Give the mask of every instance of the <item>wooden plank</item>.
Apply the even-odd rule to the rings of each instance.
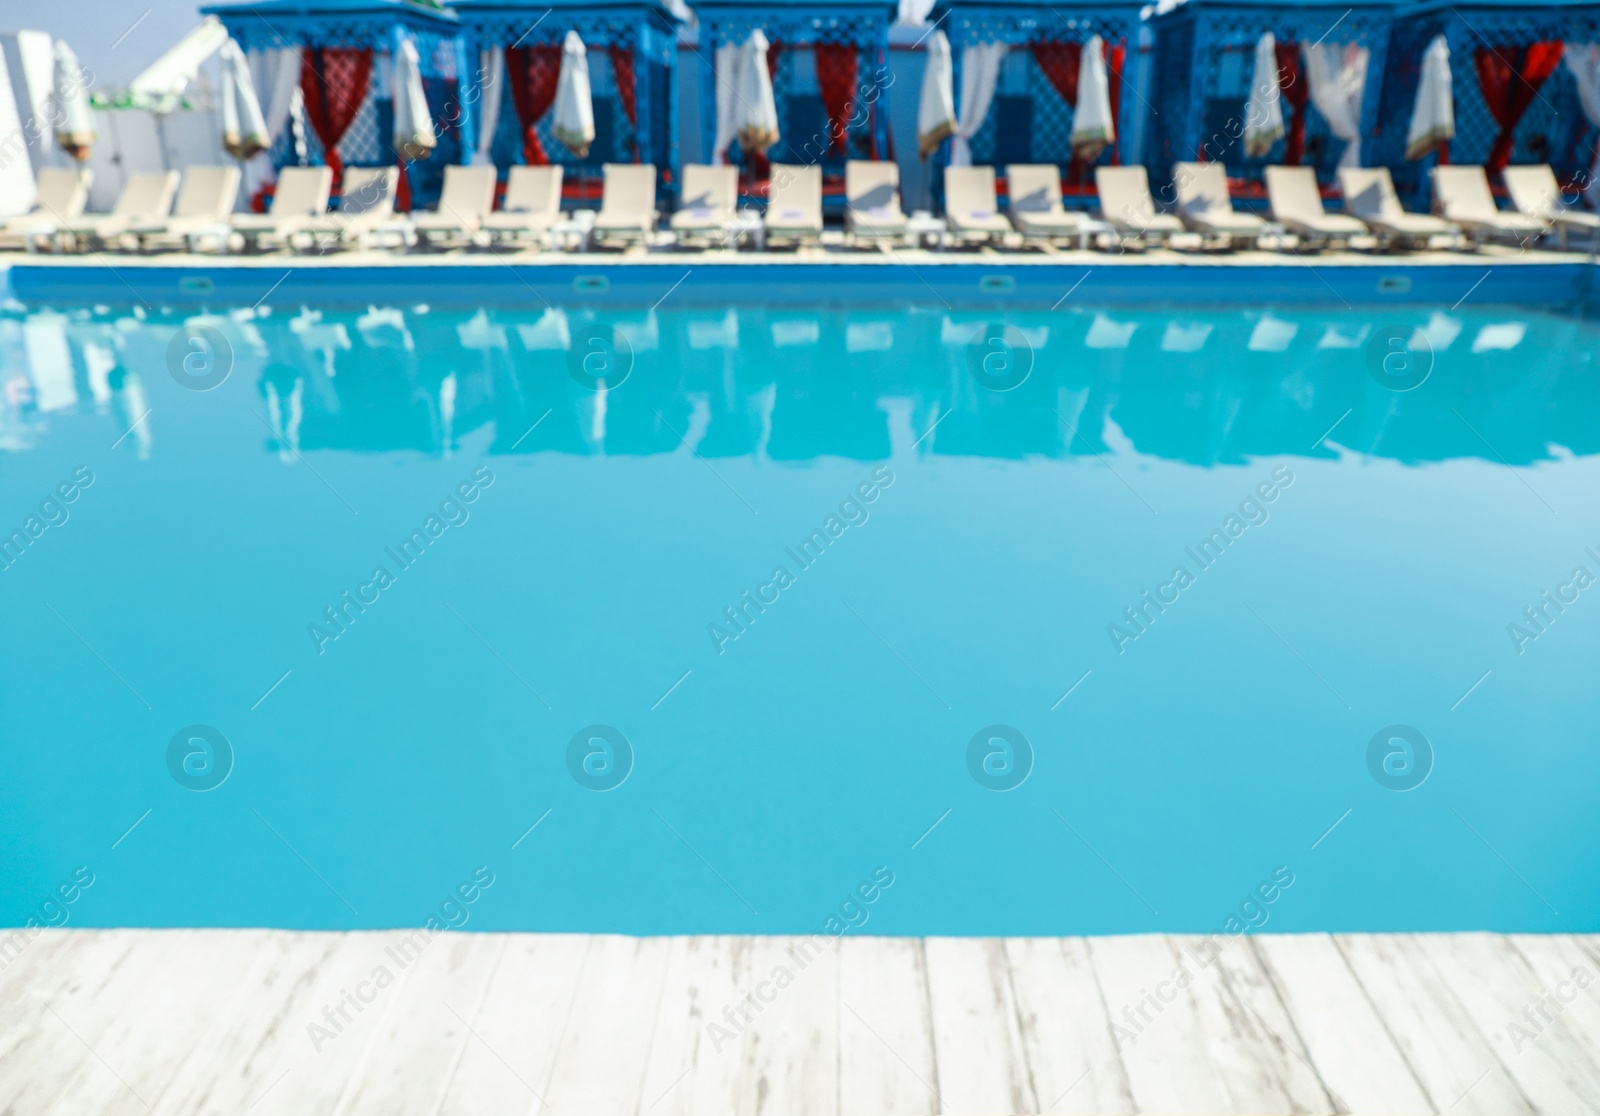
[[[1560,1014],[1542,1020],[1536,1006],[1549,988],[1503,936],[1479,933],[1431,936],[1426,945],[1441,975],[1455,988],[1463,1007],[1491,1044],[1502,1065],[1536,1108],[1548,1112],[1600,1112],[1600,1074]]]
[[[1090,1113],[1134,1110],[1134,1100],[1112,1031],[1106,1007],[1085,938],[1030,938],[1008,940],[1005,944],[1026,1058],[1038,1093],[1041,1113]]]
[[[937,1070],[922,943],[912,938],[847,937],[841,940],[839,962],[839,1110],[842,1116],[917,1116],[938,1110]]]
[[[57,1026],[68,1028],[91,1052],[88,1067],[65,1082],[50,1111],[65,1114],[90,1112],[103,1114],[144,1113],[154,1107],[210,1021],[210,1005],[222,1000],[241,977],[232,951],[215,947],[215,938],[202,930],[149,930],[137,932],[134,948],[95,998],[73,997],[53,1006]]]
[[[1004,944],[994,939],[927,938],[924,944],[942,1113],[1036,1112],[1038,1102],[1028,1068]]]
[[[1200,1020],[1205,1047],[1220,1070],[1234,1111],[1275,1111],[1320,1112],[1333,1110],[1333,1099],[1322,1082],[1297,1031],[1258,955],[1243,939],[1224,936],[1211,938],[1189,937],[1172,940],[1175,957],[1195,976],[1189,988]]]
[[[279,1111],[272,1094],[287,1066],[282,1064],[284,1047],[306,1043],[304,1022],[312,1013],[310,998],[318,978],[332,962],[346,936],[332,932],[213,931],[243,976],[234,989],[206,1013],[209,1023],[160,1100],[162,1114],[218,1116],[250,1111],[252,1116],[272,1116]],[[342,1083],[334,1081],[326,1090],[323,1108],[331,1107]]]
[[[1089,952],[1105,998],[1107,1011],[1137,1110],[1170,1113],[1210,1113],[1230,1110],[1228,1091],[1218,1069],[1197,1037],[1201,1032],[1200,1014],[1190,993],[1175,976],[1179,966],[1167,939],[1157,934],[1088,939]]]
[[[641,1116],[694,1116],[737,1111],[745,1032],[748,1025],[738,1010],[750,977],[750,938],[731,936],[699,936],[672,939],[642,1096]]]
[[[1330,936],[1325,934],[1259,935],[1250,940],[1271,978],[1337,1110],[1376,1114],[1440,1111],[1438,1099],[1429,1097]]]
[[[535,1113],[543,1110],[556,1058],[567,1023],[590,941],[589,936],[568,934],[536,935],[494,935],[503,941],[503,953],[482,1000],[467,1018],[473,1033],[449,1083],[439,1116],[481,1116],[486,1113]]]
[[[431,937],[420,931],[410,937],[416,948],[408,951],[405,938],[386,948],[384,965],[398,977],[395,986],[373,993],[384,1000],[378,1022],[359,1066],[334,1112],[341,1114],[412,1111],[435,1112],[442,1105],[452,1076],[472,1037],[466,1019],[476,1013],[505,944],[503,937],[473,933],[444,932]]]
[[[1336,936],[1335,942],[1429,1096],[1454,1115],[1533,1112],[1530,1102],[1517,1088],[1488,1041],[1467,1014],[1450,983],[1442,978],[1430,960],[1436,936],[1354,934]]]
[[[1558,1017],[1563,1026],[1583,1049],[1591,1064],[1600,1064],[1600,958],[1589,953],[1596,940],[1573,935],[1551,934],[1511,935],[1507,939],[1549,993],[1543,1000],[1544,1010],[1534,1009],[1534,1021]],[[1534,1024],[1525,1020],[1530,1031]]]
[[[748,942],[749,978],[741,991],[749,994],[752,1018],[744,1035],[736,1112],[780,1116],[828,1116],[838,1111],[839,1031],[839,956],[837,939],[820,934],[809,937],[755,937]]]
[[[558,1113],[630,1113],[638,1110],[661,995],[670,943],[666,938],[638,939],[598,934],[590,942],[546,1097],[548,1108]]]
[[[135,936],[119,932],[74,930],[58,932],[57,941],[66,938],[66,944],[30,952],[46,943],[37,938],[17,961],[17,971],[5,987],[4,1014],[0,1016],[0,1112],[34,1113],[47,1111],[53,1100],[77,1073],[86,1072],[93,1056],[47,1009],[70,1010],[69,1005],[91,1004],[135,949]]]

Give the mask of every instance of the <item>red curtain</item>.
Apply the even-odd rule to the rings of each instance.
[[[1525,47],[1490,48],[1480,47],[1474,51],[1474,60],[1480,87],[1486,106],[1500,128],[1486,163],[1486,169],[1491,173],[1500,171],[1508,164],[1512,151],[1514,130],[1543,83],[1554,71],[1562,57],[1563,42],[1554,40],[1531,43]]]
[[[1081,56],[1081,44],[1041,40],[1031,43],[1031,51],[1035,61],[1052,86],[1071,108],[1076,106],[1078,80]]]
[[[373,58],[372,49],[332,48],[302,48],[301,84],[306,116],[323,147],[325,162],[332,169],[335,192],[341,186],[343,163],[337,152],[337,145],[347,131],[367,93]]]
[[[1300,67],[1300,49],[1297,43],[1277,41],[1275,47],[1280,92],[1290,111],[1285,140],[1284,164],[1291,166],[1301,165],[1304,153],[1306,126],[1305,106],[1308,98],[1309,88]]]
[[[632,140],[633,161],[638,164],[641,160],[637,132],[636,74],[634,67],[634,56],[631,48],[611,45],[609,51],[617,93],[627,119],[634,132]]]
[[[537,133],[537,124],[552,106],[557,93],[561,62],[561,47],[556,44],[506,48],[506,71],[509,79],[514,109],[523,131],[523,151],[525,165],[547,165],[549,161]]]
[[[1107,55],[1108,79],[1111,117],[1118,140],[1111,145],[1111,165],[1120,165],[1120,96],[1127,49],[1122,43],[1113,47],[1108,46]]]
[[[858,52],[853,44],[819,43],[814,46],[817,79],[827,118],[830,141],[830,150],[842,155],[847,153],[848,123],[853,113],[853,104],[857,88]]]

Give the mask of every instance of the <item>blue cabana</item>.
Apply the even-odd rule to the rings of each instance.
[[[1510,163],[1551,163],[1562,183],[1584,185],[1595,156],[1597,131],[1582,109],[1576,80],[1562,59],[1566,47],[1600,42],[1600,2],[1450,0],[1416,5],[1402,11],[1395,20],[1389,53],[1393,60],[1384,77],[1379,127],[1371,145],[1373,164],[1389,166],[1399,192],[1420,203],[1427,196],[1428,170],[1439,161],[1435,154],[1413,162],[1405,159],[1406,138],[1418,87],[1422,54],[1435,37],[1444,35],[1450,54],[1456,133],[1446,148],[1449,163],[1487,165],[1492,174]]]
[[[255,70],[298,82],[303,95],[296,128],[283,128],[270,153],[274,167],[304,164],[333,166],[337,179],[344,166],[383,166],[397,163],[393,142],[392,59],[403,41],[410,40],[416,48],[438,144],[428,158],[407,164],[401,199],[428,205],[438,198],[445,165],[457,162],[474,147],[471,121],[461,107],[461,80],[467,69],[456,17],[436,6],[410,0],[253,0],[203,8],[201,12],[218,16],[230,34],[249,55],[286,50],[299,54],[300,66],[254,65]],[[258,89],[265,111],[276,100],[273,90]]]
[[[1136,139],[1142,125],[1140,32],[1142,0],[1111,0],[1082,3],[1027,3],[1016,0],[940,0],[929,18],[948,35],[952,49],[958,114],[960,105],[962,55],[968,47],[994,42],[1008,47],[986,119],[970,140],[972,162],[1004,168],[1007,164],[1054,163],[1063,167],[1063,189],[1067,196],[1093,194],[1092,165],[1138,162]],[[1074,157],[1070,143],[1082,46],[1097,34],[1103,41],[1116,138],[1091,164]],[[948,163],[950,143],[944,143],[934,159],[940,168]]]
[[[741,46],[758,28],[766,35],[780,139],[766,154],[772,162],[821,166],[826,197],[842,199],[844,161],[848,159],[891,159],[887,94],[891,82],[888,65],[888,30],[897,13],[893,0],[829,0],[820,4],[800,0],[703,0],[692,5],[698,20],[703,149],[697,154],[703,162],[717,162],[718,77],[715,72],[721,48]],[[764,193],[767,166],[766,159],[745,159],[736,141],[726,148],[726,159],[743,167],[747,190]]]
[[[558,163],[564,167],[564,192],[571,197],[598,196],[602,165],[609,162],[645,162],[658,166],[664,193],[675,194],[678,172],[677,34],[681,19],[664,0],[448,0],[459,19],[472,66],[464,98],[473,105],[477,122],[493,122],[493,134],[480,133],[480,148],[501,169],[520,164]],[[582,157],[562,145],[551,132],[553,101],[563,39],[574,30],[587,48],[594,107],[595,139]]]
[[[1320,182],[1331,185],[1347,143],[1335,133],[1310,96],[1303,46],[1363,47],[1369,52],[1356,141],[1362,144],[1361,162],[1368,163],[1365,138],[1370,136],[1378,117],[1379,91],[1388,62],[1389,36],[1395,5],[1384,0],[1298,2],[1294,0],[1189,0],[1152,18],[1154,71],[1150,94],[1154,115],[1144,156],[1154,181],[1170,181],[1172,166],[1177,161],[1220,161],[1243,194],[1260,193],[1263,168],[1274,164],[1313,165]],[[1286,136],[1261,157],[1247,156],[1242,132],[1253,79],[1256,46],[1267,31],[1276,38]]]

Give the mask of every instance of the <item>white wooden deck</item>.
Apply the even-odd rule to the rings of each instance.
[[[1262,935],[1230,942],[1209,966],[1195,960],[1200,939],[1153,936],[1081,939],[902,939],[848,937],[809,954],[802,939],[712,937],[637,939],[610,936],[446,934],[408,953],[404,934],[203,930],[57,931],[27,941],[0,971],[0,1111],[10,1116],[55,1113],[259,1114],[414,1113],[712,1116],[724,1113],[858,1114],[1096,1112],[1600,1113],[1600,937],[1486,935]],[[1182,964],[1193,978],[1185,989],[1167,981]],[[381,968],[393,983],[366,983]]]

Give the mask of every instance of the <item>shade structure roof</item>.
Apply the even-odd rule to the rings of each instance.
[[[245,2],[209,5],[201,9],[203,14],[219,16],[244,49],[253,49],[307,45],[381,48],[392,42],[396,27],[448,36],[456,34],[459,25],[454,13],[418,0],[245,0]]]

